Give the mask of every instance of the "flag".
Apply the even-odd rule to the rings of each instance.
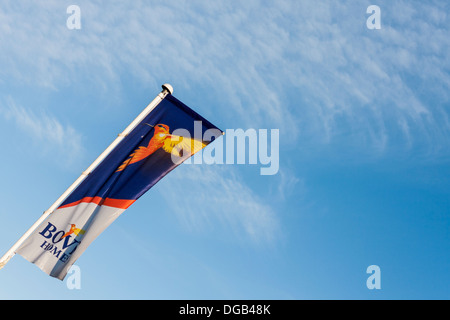
[[[131,205],[162,178],[189,157],[203,148],[210,142],[202,139],[207,130],[213,131],[213,138],[224,133],[219,129],[173,96],[168,94],[113,150],[84,180],[64,201],[21,245],[16,252],[51,276],[63,280],[70,268],[91,243],[119,216]]]

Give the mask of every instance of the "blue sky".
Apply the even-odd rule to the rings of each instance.
[[[340,1],[153,1],[135,1],[131,4],[119,1],[33,2],[4,0],[0,6],[0,127],[1,167],[0,251],[5,252],[160,91],[160,85],[169,81],[174,87],[174,95],[220,128],[280,129],[280,171],[274,176],[259,176],[259,165],[181,165],[133,205],[94,242],[76,263],[81,269],[82,290],[69,290],[64,282],[51,278],[18,255],[0,272],[0,298],[5,299],[437,299],[450,299],[450,239],[449,235],[450,155],[450,68],[449,5],[444,1]],[[372,264],[381,267],[381,290],[366,289],[366,268]],[[73,3],[80,7],[82,30],[68,30],[66,8]],[[366,7],[374,4],[381,8],[381,30],[368,30]]]

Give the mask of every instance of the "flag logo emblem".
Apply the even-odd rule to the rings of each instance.
[[[69,231],[64,234],[61,238],[62,239],[72,234],[76,234],[74,235],[77,236],[84,235],[86,231],[79,228],[78,227],[77,229],[75,224],[71,224],[71,227]]]
[[[129,165],[136,163],[152,155],[156,150],[161,149],[178,157],[189,156],[204,148],[206,144],[199,140],[170,134],[168,125],[164,124],[158,124],[154,126],[147,123],[144,124],[154,128],[154,133],[147,146],[141,146],[132,153],[130,154],[129,158],[120,165],[116,172],[119,172],[123,170]]]

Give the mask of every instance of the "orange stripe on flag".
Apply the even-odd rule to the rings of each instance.
[[[130,200],[116,199],[106,198],[104,201],[103,205],[117,208],[126,209],[133,204],[136,200]]]
[[[103,205],[122,209],[126,209],[133,204],[136,200],[120,199],[114,199],[108,198],[104,199],[100,197],[86,197],[76,202],[75,202],[67,204],[63,206],[59,207],[59,209],[61,209],[75,206],[81,203],[94,203],[100,206]]]

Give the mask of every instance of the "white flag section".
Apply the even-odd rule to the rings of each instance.
[[[49,275],[62,280],[73,264],[93,241],[119,216],[131,205],[161,179],[185,160],[212,142],[202,140],[207,130],[213,130],[219,137],[223,132],[171,95],[173,89],[168,85],[163,85],[163,91],[152,102],[100,156],[16,243],[0,260],[0,269],[17,253],[36,265]],[[184,132],[179,137],[173,132]]]
[[[80,203],[80,204],[66,208],[57,209],[20,247],[16,252],[29,261],[35,264],[45,272],[52,276],[62,280],[66,275],[72,265],[97,236],[101,234],[125,209],[111,207],[104,205],[100,206],[94,203]]]

